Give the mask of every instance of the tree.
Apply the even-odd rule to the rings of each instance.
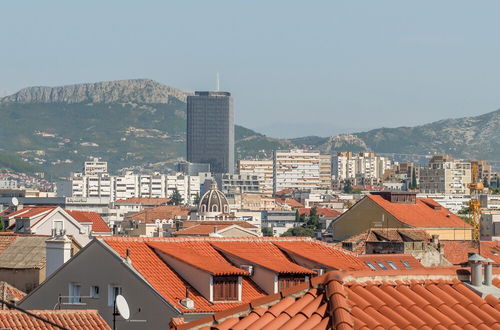
[[[198,192],[195,196],[193,204],[194,203],[196,205],[198,205],[200,201],[200,196]]]
[[[300,214],[298,208],[295,213],[295,222],[299,222],[300,220]]]
[[[306,237],[311,237],[314,235],[314,231],[312,229],[299,226],[301,227],[294,227],[289,229],[284,233],[280,236],[285,237],[291,236]]]
[[[169,204],[172,205],[181,205],[183,201],[183,199],[181,195],[177,189],[176,187],[174,190],[174,191],[170,197],[170,201]]]
[[[413,167],[412,172],[412,176],[411,180],[410,189],[417,189],[416,172],[416,171],[415,167]]]
[[[272,237],[273,235],[273,231],[271,227],[262,227],[261,231],[263,235],[263,236],[268,237]]]
[[[490,187],[489,186],[489,182],[487,177],[485,176],[483,179],[483,186],[486,188]]]
[[[345,179],[347,180],[344,180],[344,184],[343,191],[344,193],[348,193],[348,194],[352,193],[353,190],[351,181],[349,179]]]

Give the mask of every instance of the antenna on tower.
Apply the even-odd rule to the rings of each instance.
[[[216,76],[216,91],[220,91],[220,83],[219,74],[217,71]]]

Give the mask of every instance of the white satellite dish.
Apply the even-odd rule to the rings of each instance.
[[[118,313],[126,320],[128,320],[130,317],[130,312],[128,304],[125,298],[121,295],[117,295],[116,298],[116,302],[115,302]]]
[[[14,206],[18,206],[19,204],[19,202],[17,198],[16,197],[12,197],[11,202],[12,205]]]

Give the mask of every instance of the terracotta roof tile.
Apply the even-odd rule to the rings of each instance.
[[[395,266],[397,269],[412,269],[425,268],[414,256],[407,254],[364,254],[357,257],[364,263],[369,262],[377,271],[384,270],[393,270]],[[385,267],[385,269],[382,268]]]
[[[356,278],[365,278],[367,272],[363,271],[329,273],[318,278],[315,285],[311,282],[311,289],[299,295],[285,296],[277,301],[275,297],[271,299],[272,305],[251,303],[254,309],[232,318],[229,310],[224,316],[231,318],[231,329],[311,329],[315,327],[324,329],[328,328],[345,329],[483,329],[500,328],[500,312],[495,307],[499,305],[499,299],[489,296],[483,299],[469,289],[455,278],[450,278],[450,269],[440,268],[433,271],[435,275],[440,274],[444,279],[425,279],[421,277],[412,277],[418,274],[425,275],[426,270],[400,271],[381,280],[367,282]],[[204,324],[212,324],[216,330],[217,318],[206,318]],[[337,273],[350,281],[343,281]],[[313,288],[315,298],[311,301]],[[387,273],[379,272],[378,277]],[[397,280],[404,277],[405,281]]]
[[[171,205],[165,205],[152,208],[145,209],[137,213],[126,216],[126,220],[133,220],[138,221],[142,223],[149,223],[154,222],[159,219],[168,219],[166,220],[174,219],[178,217],[187,217],[190,211],[186,208],[181,206]]]
[[[251,229],[253,229],[257,227],[253,225],[247,221],[232,221],[228,220],[212,221],[206,220],[198,221],[200,220],[194,221],[188,220],[182,222],[182,227],[183,229],[192,227],[193,226],[202,224],[205,225],[229,225],[236,224],[244,228]]]
[[[319,216],[328,217],[330,218],[337,217],[342,214],[342,213],[333,209],[327,208],[316,208],[316,212]],[[303,214],[310,215],[311,208],[299,208],[298,210],[301,215]]]
[[[352,255],[349,251],[316,241],[305,242],[288,242],[279,242],[273,243],[281,249],[290,254],[293,260],[293,255],[297,255],[313,261],[332,269],[352,270],[367,269],[369,268],[356,257]]]
[[[100,330],[111,330],[109,326],[99,314],[96,310],[30,310],[29,312],[46,319],[54,323],[69,329],[76,330],[87,330],[91,329]],[[15,330],[50,329],[54,329],[55,328],[20,311],[8,310],[2,310],[0,313],[0,327]]]
[[[109,227],[104,220],[98,213],[89,211],[65,210],[69,214],[79,222],[86,223],[92,223],[92,232],[97,233],[112,233]]]
[[[201,223],[175,232],[174,235],[178,236],[181,235],[200,235],[207,236],[211,233],[215,232],[215,230],[221,230],[228,227],[236,225],[242,228],[251,228],[255,229],[258,227],[251,225],[251,227],[241,224],[248,224],[242,220],[241,222],[235,221],[227,221],[228,223],[224,223],[224,220],[219,223],[215,224],[207,224]],[[199,221],[202,222],[204,221]]]
[[[229,254],[246,260],[250,262],[263,267],[279,273],[313,274],[316,274],[309,269],[298,265],[289,260],[285,254],[274,244],[271,242],[264,242],[248,241],[244,242],[238,241],[232,241],[230,242],[213,242],[212,245],[224,254]]]
[[[44,213],[45,213],[49,212],[53,210],[58,206],[28,206],[21,209],[11,213],[7,214],[5,217],[9,219],[18,218],[30,218],[35,217]]]
[[[413,227],[436,228],[446,227],[447,228],[464,228],[469,229],[472,227],[452,212],[443,207],[435,208],[431,206],[437,203],[431,199],[417,198],[415,204],[401,203],[394,203],[389,201],[378,195],[367,195],[366,198],[369,198],[383,208],[401,222]]]

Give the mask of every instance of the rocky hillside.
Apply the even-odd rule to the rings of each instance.
[[[126,80],[79,84],[56,87],[50,87],[38,86],[25,88],[14,94],[0,99],[0,103],[17,103],[21,104],[38,103],[44,104],[53,103],[66,103],[70,104],[79,103],[149,103],[168,104],[171,97],[184,102],[186,99],[186,93],[177,89],[164,85],[149,79],[135,79],[133,80]]]
[[[59,87],[32,87],[23,89],[17,93],[0,99],[0,159],[5,158],[0,167],[8,167],[11,163],[20,168],[41,169],[52,175],[67,175],[71,171],[79,171],[83,161],[90,156],[101,157],[109,162],[112,172],[122,169],[151,170],[165,171],[173,168],[174,164],[185,156],[186,94],[179,90],[148,79],[140,79],[72,85]],[[271,157],[272,150],[300,147],[320,150],[324,152],[334,153],[338,151],[365,151],[372,150],[376,152],[410,154],[450,153],[457,157],[486,159],[500,161],[500,110],[479,116],[467,118],[444,120],[421,126],[377,129],[366,132],[329,137],[318,137],[312,136],[288,140],[271,138],[240,126],[235,127],[237,158],[256,157]]]

